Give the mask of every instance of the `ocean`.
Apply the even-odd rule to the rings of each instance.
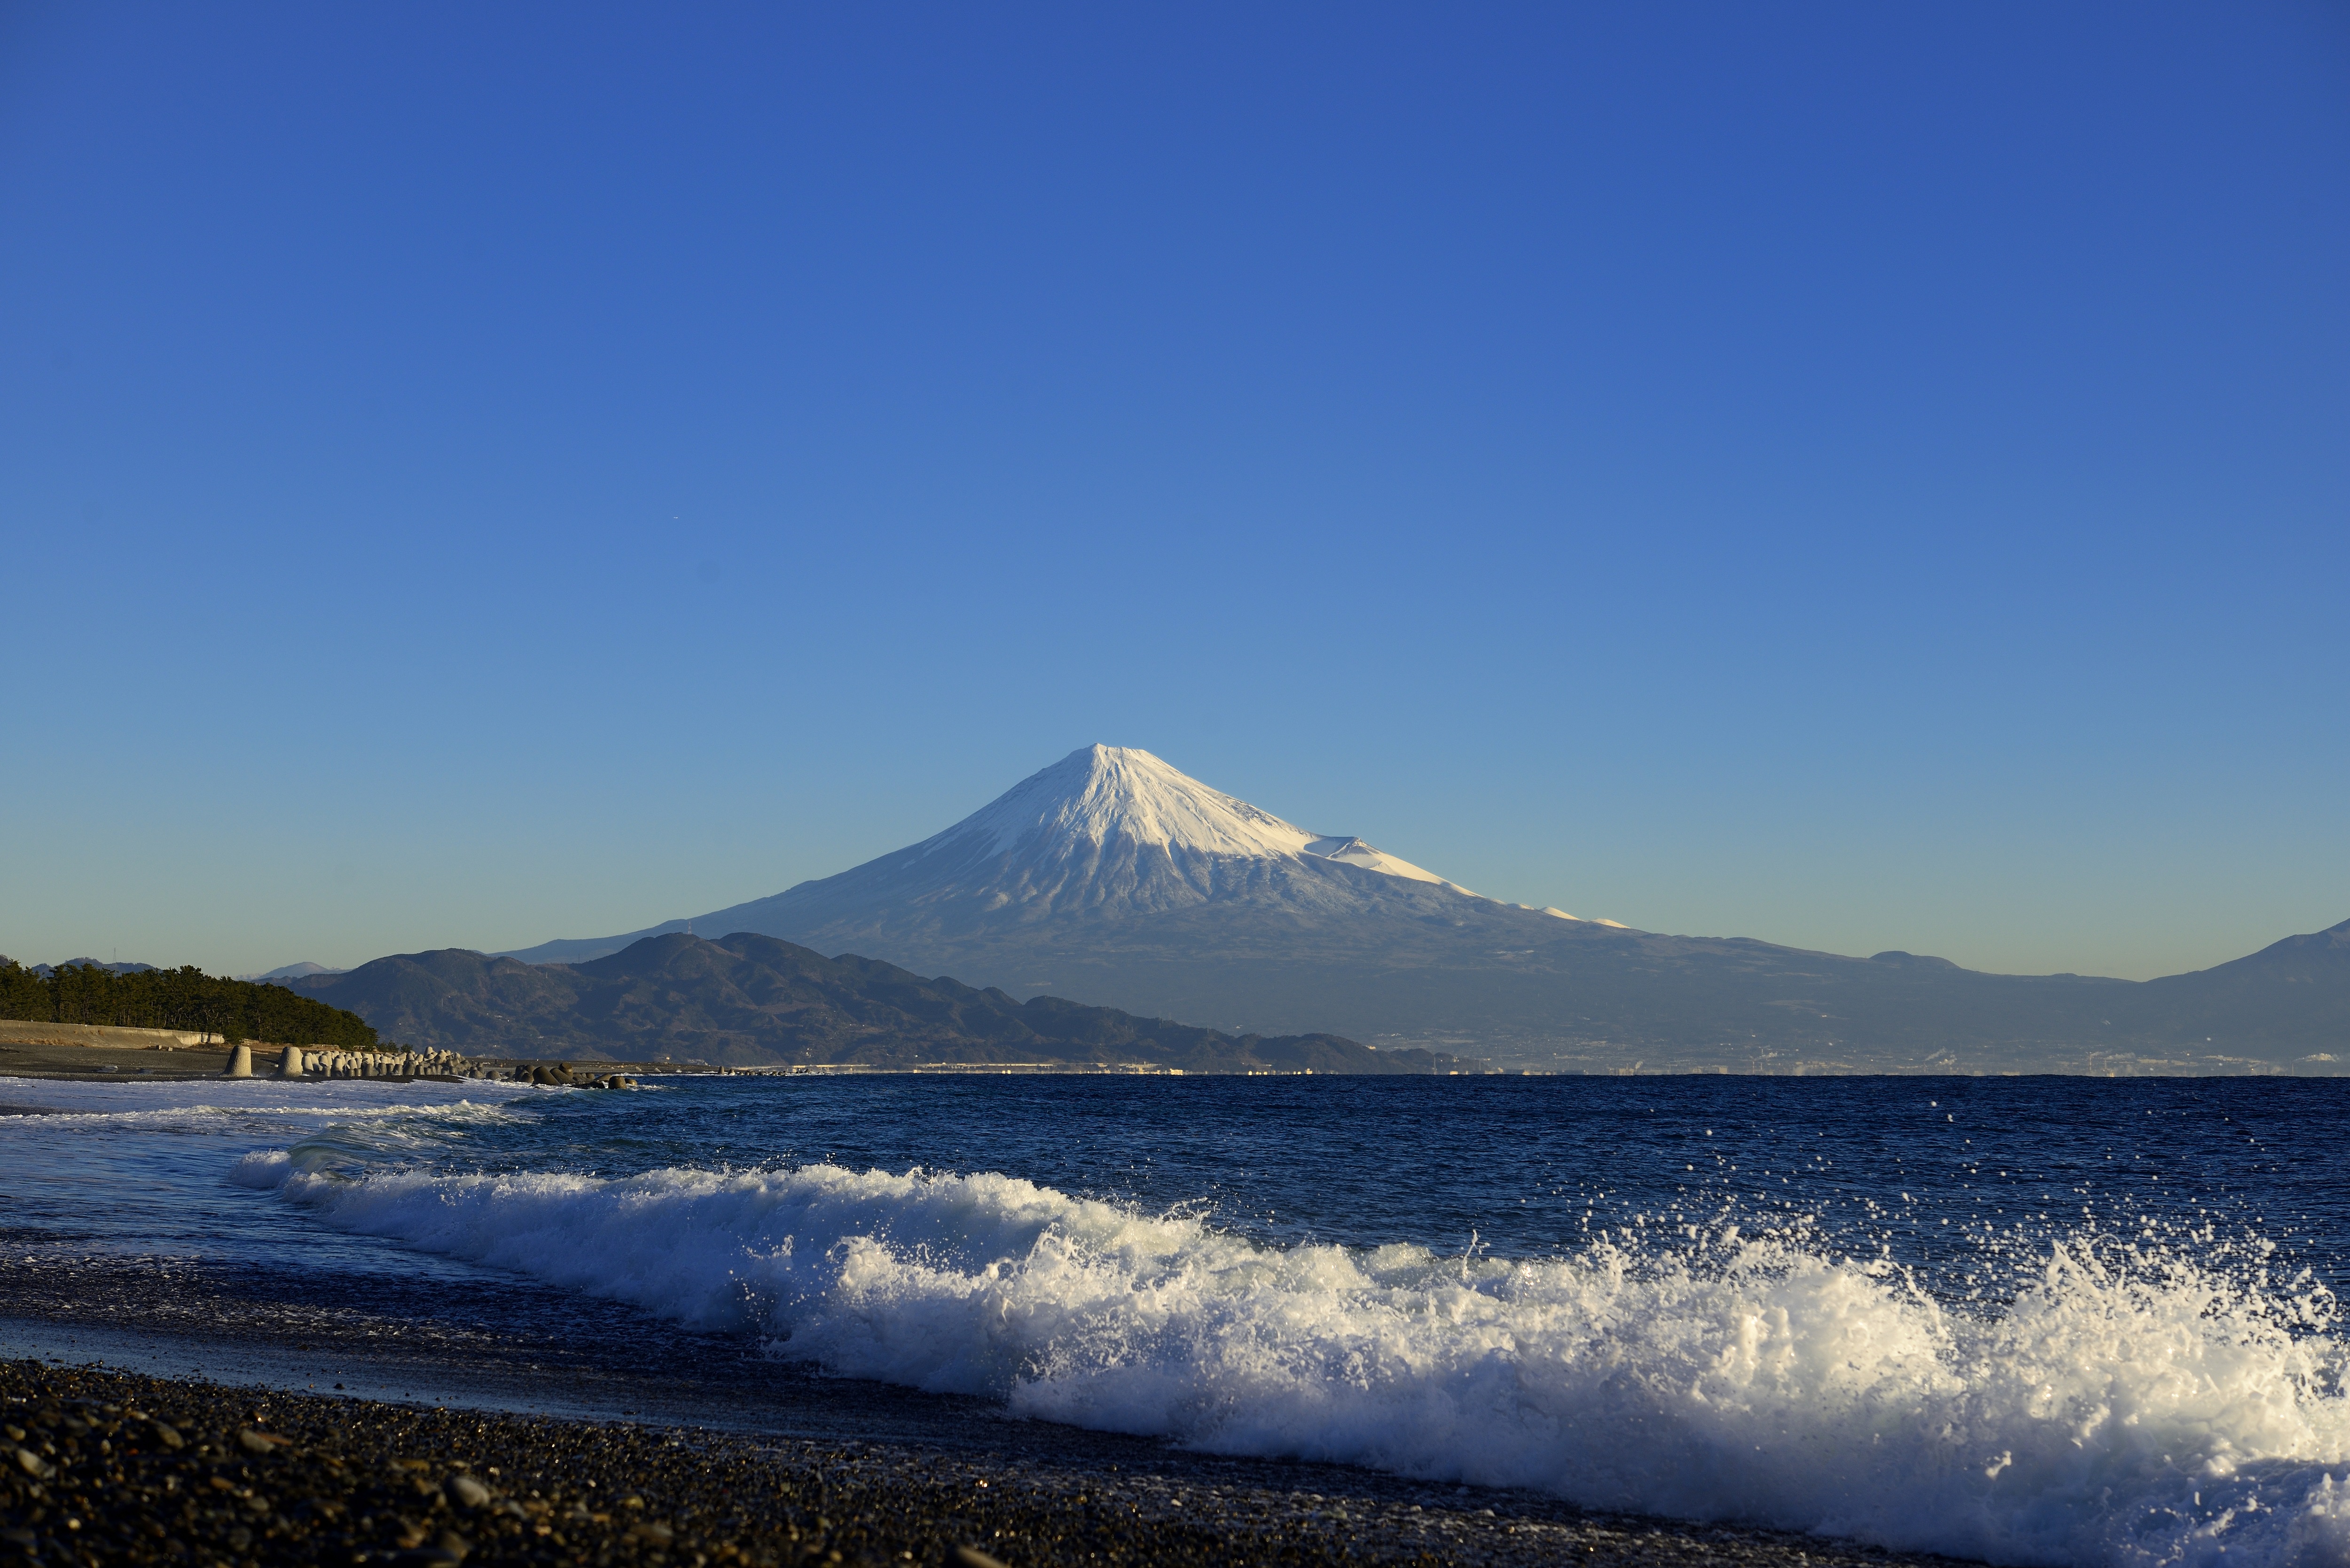
[[[0,1126],[0,1316],[67,1293],[144,1295],[138,1314],[198,1334],[265,1302],[305,1303],[269,1332],[300,1337],[346,1310],[390,1325],[463,1300],[489,1340],[544,1360],[587,1336],[662,1364],[776,1368],[847,1391],[1160,1439],[1195,1451],[1333,1462],[1451,1485],[1532,1489],[1586,1508],[1771,1526],[2008,1564],[2350,1563],[2350,1336],[2336,1311],[2350,1275],[2349,1083],[2282,1079],[1240,1078],[944,1076],[656,1077],[633,1093],[441,1085],[7,1081]]]

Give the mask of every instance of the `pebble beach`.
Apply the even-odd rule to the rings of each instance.
[[[5,1479],[0,1486],[0,1545],[10,1560],[39,1563],[432,1564],[474,1563],[991,1564],[1334,1563],[1850,1565],[1932,1562],[1806,1538],[1576,1514],[1536,1500],[1480,1492],[1466,1498],[1318,1467],[1311,1491],[1285,1485],[1274,1467],[1220,1464],[1174,1453],[1144,1466],[1055,1463],[994,1448],[827,1442],[685,1427],[563,1420],[463,1408],[415,1407],[16,1360],[0,1363]]]

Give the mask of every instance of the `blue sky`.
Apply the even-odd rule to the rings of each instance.
[[[1864,953],[1896,946],[1998,970],[2145,975],[2201,966],[2350,916],[2350,14],[2324,4],[2061,6],[1165,7],[13,6],[0,11],[0,543],[10,558],[0,950],[31,961],[93,951],[232,970],[612,932],[766,894],[930,834],[1080,743],[1133,744],[1313,829],[1353,833],[1487,893],[1638,924]]]

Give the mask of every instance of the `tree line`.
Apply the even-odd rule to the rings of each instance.
[[[11,960],[0,962],[0,1018],[32,1022],[201,1032],[232,1044],[249,1041],[358,1049],[380,1048],[377,1032],[354,1013],[294,993],[281,986],[211,976],[193,966],[120,972],[100,966],[68,965],[41,975]]]

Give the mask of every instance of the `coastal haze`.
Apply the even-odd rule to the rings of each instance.
[[[1380,1048],[1429,1048],[1515,1068],[1555,1071],[2303,1073],[2350,1071],[2350,921],[2208,971],[2139,982],[2095,977],[1989,975],[1906,951],[1846,958],[1740,937],[1691,937],[1632,930],[1614,921],[1491,899],[1349,835],[1313,832],[1201,783],[1146,751],[1095,744],[1069,753],[956,825],[897,852],[771,897],[608,938],[558,940],[504,955],[538,964],[593,962],[655,936],[762,933],[829,954],[853,954],[1023,997],[1048,995],[1237,1032],[1340,1034]],[[350,977],[296,979],[295,987],[385,1023],[368,966]]]

